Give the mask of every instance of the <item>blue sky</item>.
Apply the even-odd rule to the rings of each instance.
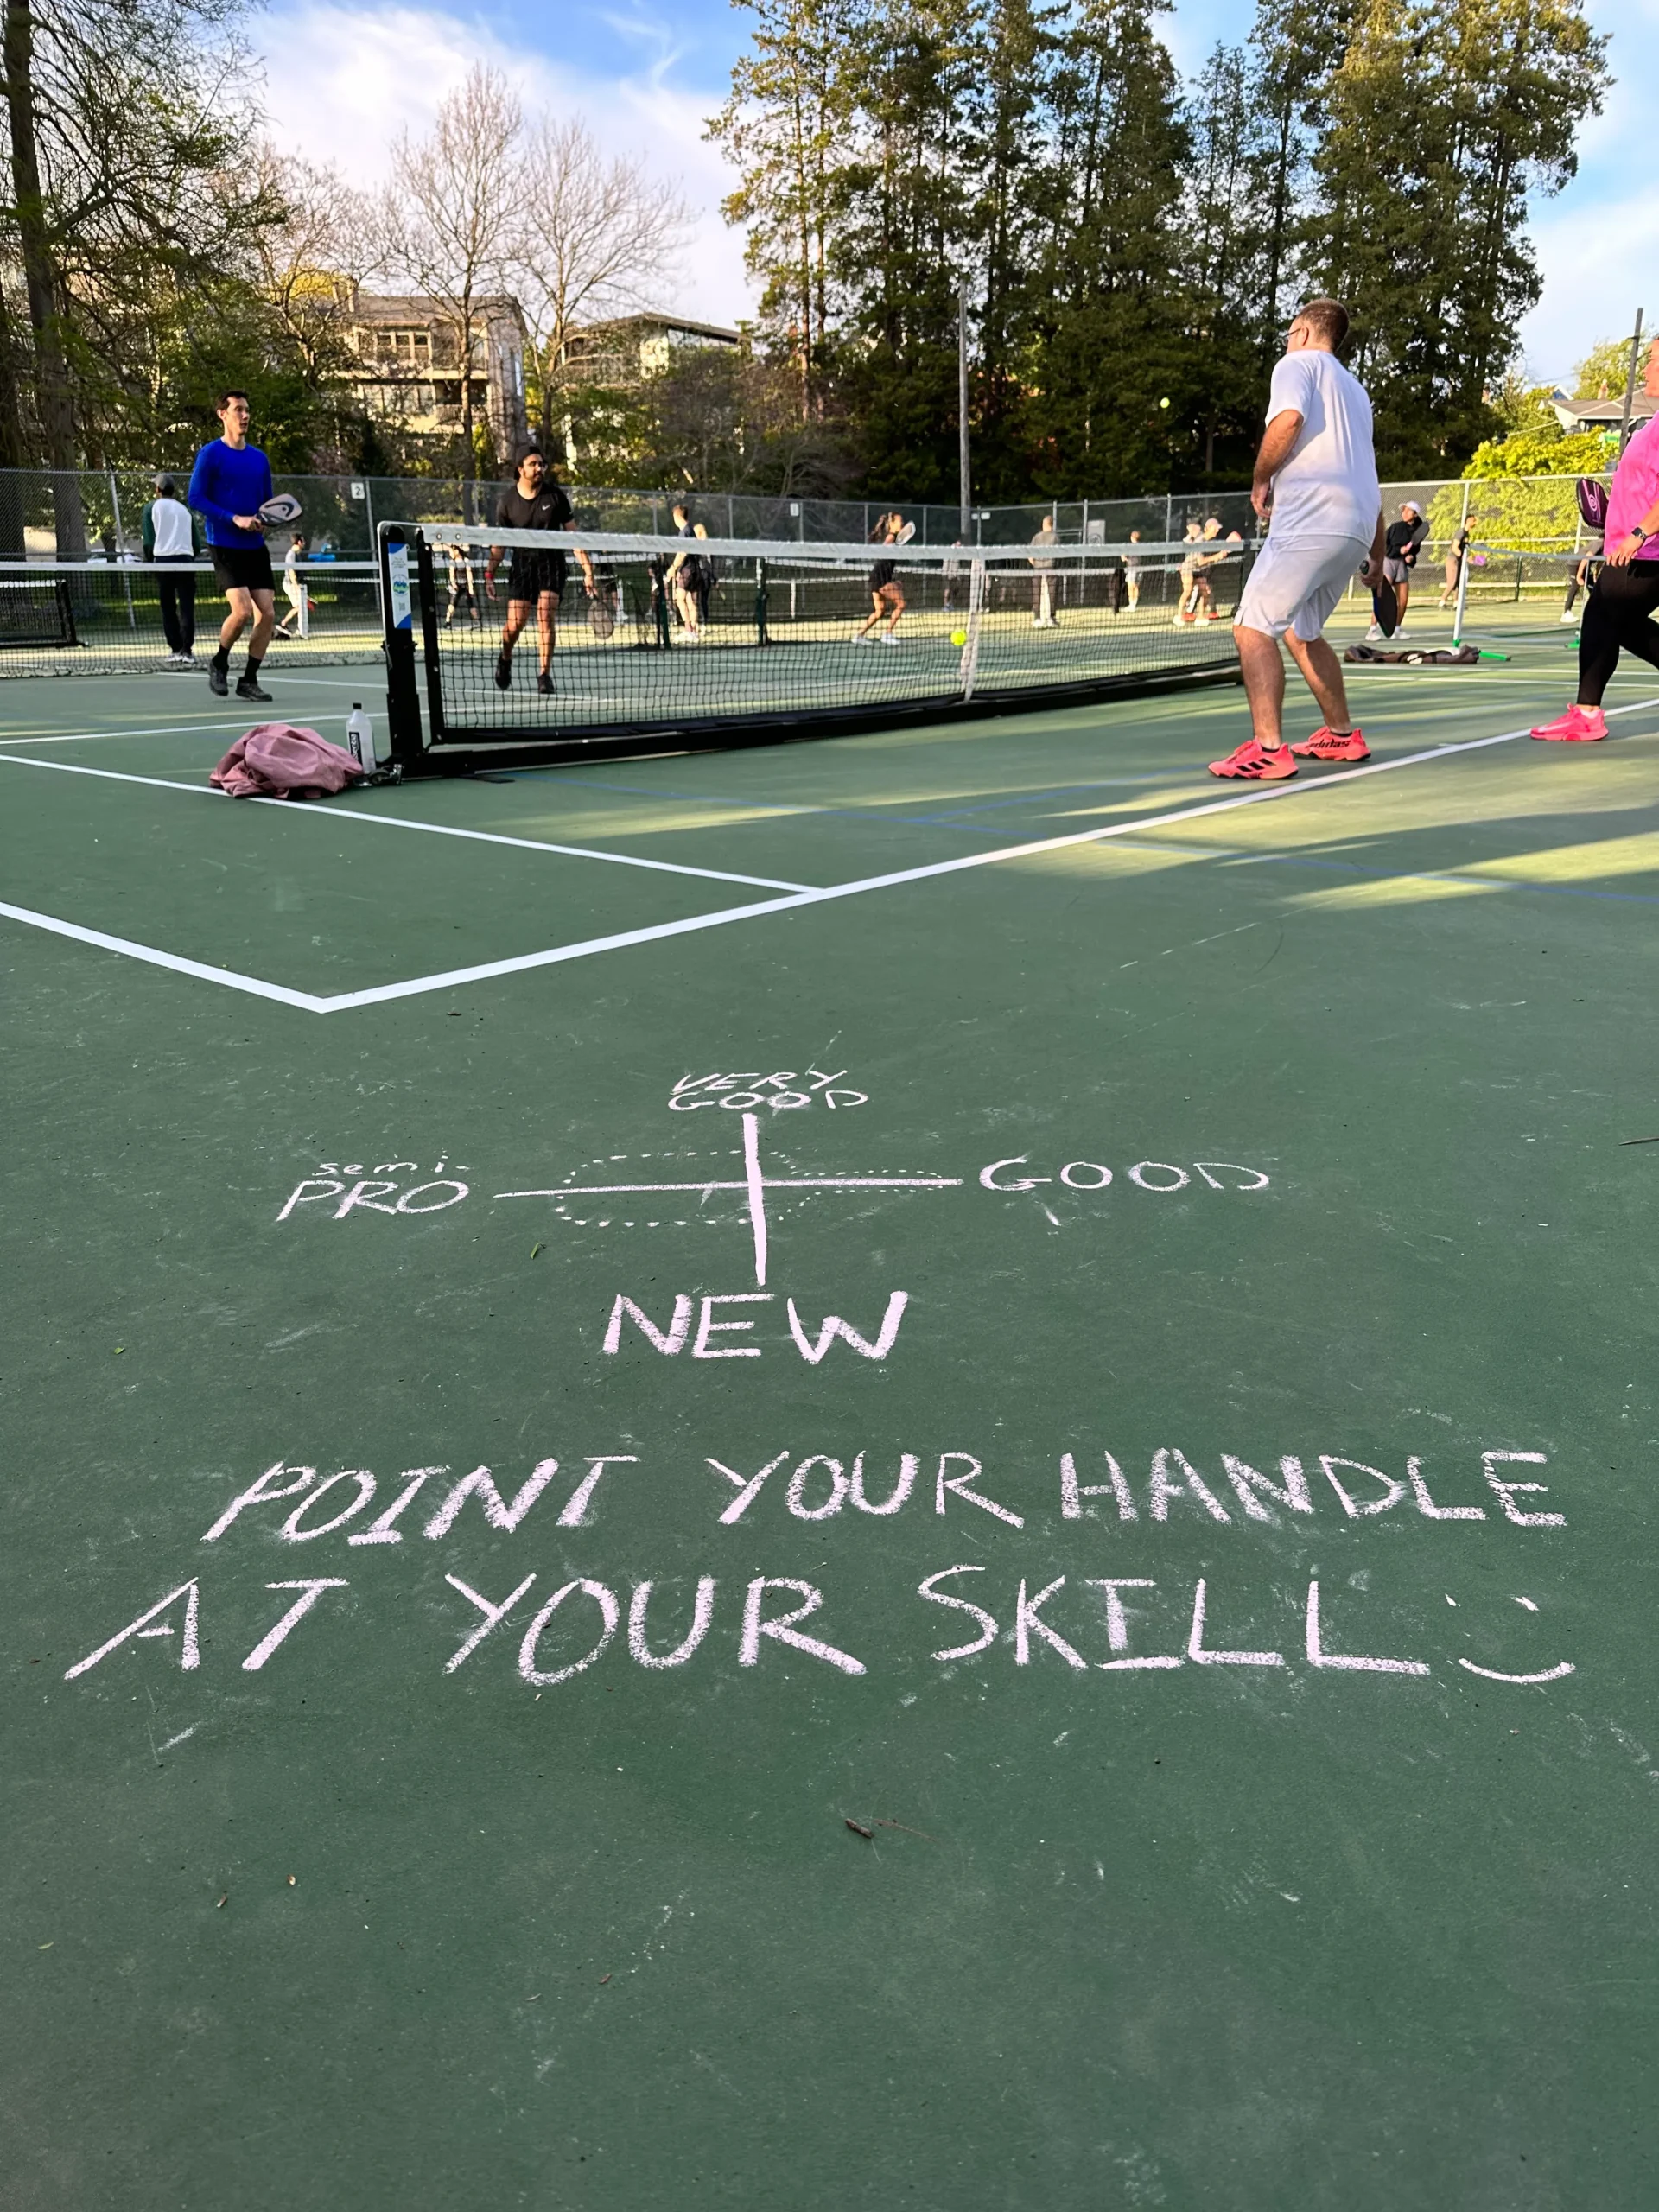
[[[723,98],[731,61],[746,40],[747,12],[715,0],[565,0],[556,10],[448,0],[283,0],[260,23],[269,108],[279,143],[367,184],[378,181],[396,130],[423,128],[438,99],[481,55],[515,77],[528,105],[580,111],[607,146],[643,156],[658,174],[678,183],[697,214],[696,231],[662,304],[712,321],[733,321],[751,306],[739,237],[721,223],[717,205],[730,180],[718,153],[702,141],[702,124]],[[1612,33],[1617,89],[1582,136],[1580,176],[1557,200],[1539,202],[1532,226],[1547,283],[1524,333],[1531,372],[1542,381],[1561,377],[1592,340],[1627,330],[1638,303],[1659,324],[1659,194],[1651,187],[1652,120],[1659,111],[1659,0],[1589,0],[1586,12],[1599,29]],[[1177,0],[1166,30],[1182,67],[1193,70],[1218,36],[1240,37],[1253,12],[1245,0]]]

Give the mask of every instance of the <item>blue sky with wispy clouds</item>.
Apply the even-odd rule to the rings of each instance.
[[[722,223],[717,208],[731,181],[719,153],[702,140],[702,124],[723,99],[732,60],[745,41],[748,14],[724,0],[577,0],[543,11],[491,0],[285,0],[260,21],[268,107],[280,143],[366,183],[378,181],[397,129],[421,130],[439,99],[479,57],[499,65],[518,81],[527,105],[579,111],[609,147],[642,155],[660,175],[678,183],[697,213],[696,227],[663,303],[711,321],[734,321],[752,305],[739,237]],[[1617,89],[1582,135],[1578,178],[1555,200],[1539,202],[1532,226],[1547,283],[1525,331],[1529,367],[1540,380],[1561,377],[1592,340],[1627,330],[1638,303],[1659,323],[1659,194],[1652,185],[1651,152],[1659,96],[1659,0],[1588,0],[1588,16],[1612,36]],[[1218,37],[1242,37],[1250,17],[1247,0],[1175,0],[1166,29],[1182,67],[1192,71]]]

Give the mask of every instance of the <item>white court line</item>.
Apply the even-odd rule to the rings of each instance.
[[[328,1011],[332,1001],[194,961],[173,953],[1,901],[0,916],[76,941],[308,1012],[319,1013]]]
[[[649,871],[798,893],[814,888],[796,883],[621,854],[379,815],[359,809],[327,810],[296,805],[290,801],[257,798],[244,804],[280,807],[286,817],[302,816],[312,820],[367,823],[560,855],[600,861]],[[0,753],[0,765],[31,766],[50,771],[161,788],[220,801],[229,796],[217,787],[74,764],[35,760],[25,755]]]
[[[0,739],[0,745],[56,744],[167,734],[230,730],[245,731],[252,726],[244,717],[234,721],[202,721],[180,725],[148,725],[134,729],[41,733],[30,736]],[[319,721],[349,719],[346,715],[332,713],[316,717]]]
[[[348,1011],[703,931],[731,923],[1073,847],[1096,843],[1251,805],[1325,792],[1349,782],[1519,740],[1530,734],[1529,727],[1368,763],[1314,781],[1291,780],[1260,786],[1205,804],[826,887],[359,991],[325,997],[292,991],[26,910],[0,904],[0,914],[48,931],[308,1011],[321,1013]],[[1608,710],[1608,718],[1659,708],[1659,696]]]

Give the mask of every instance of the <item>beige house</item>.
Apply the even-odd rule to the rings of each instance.
[[[358,367],[352,382],[361,403],[370,414],[416,435],[453,435],[461,417],[461,382],[455,325],[442,302],[423,296],[377,296],[357,292],[343,326]],[[505,296],[481,299],[475,305],[470,337],[474,412],[487,423],[498,450],[505,453],[524,435],[526,421],[524,369],[525,327],[518,301]]]
[[[566,348],[566,373],[569,383],[616,389],[627,389],[668,368],[678,352],[710,348],[736,352],[741,342],[740,331],[658,312],[645,312],[588,325],[572,333]]]
[[[567,411],[561,424],[566,461],[572,468],[618,458],[624,448],[616,442],[624,411],[623,397],[672,365],[677,356],[699,350],[738,353],[742,342],[740,331],[659,312],[645,311],[586,325],[572,332],[564,348],[565,389],[584,389],[589,396],[586,429],[580,448],[574,416]],[[618,395],[615,403],[591,402],[594,393]]]

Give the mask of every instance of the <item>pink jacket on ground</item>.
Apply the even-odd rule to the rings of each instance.
[[[281,723],[258,725],[237,740],[210,775],[210,783],[233,797],[308,798],[336,793],[363,777],[364,771],[349,753],[308,728]]]

